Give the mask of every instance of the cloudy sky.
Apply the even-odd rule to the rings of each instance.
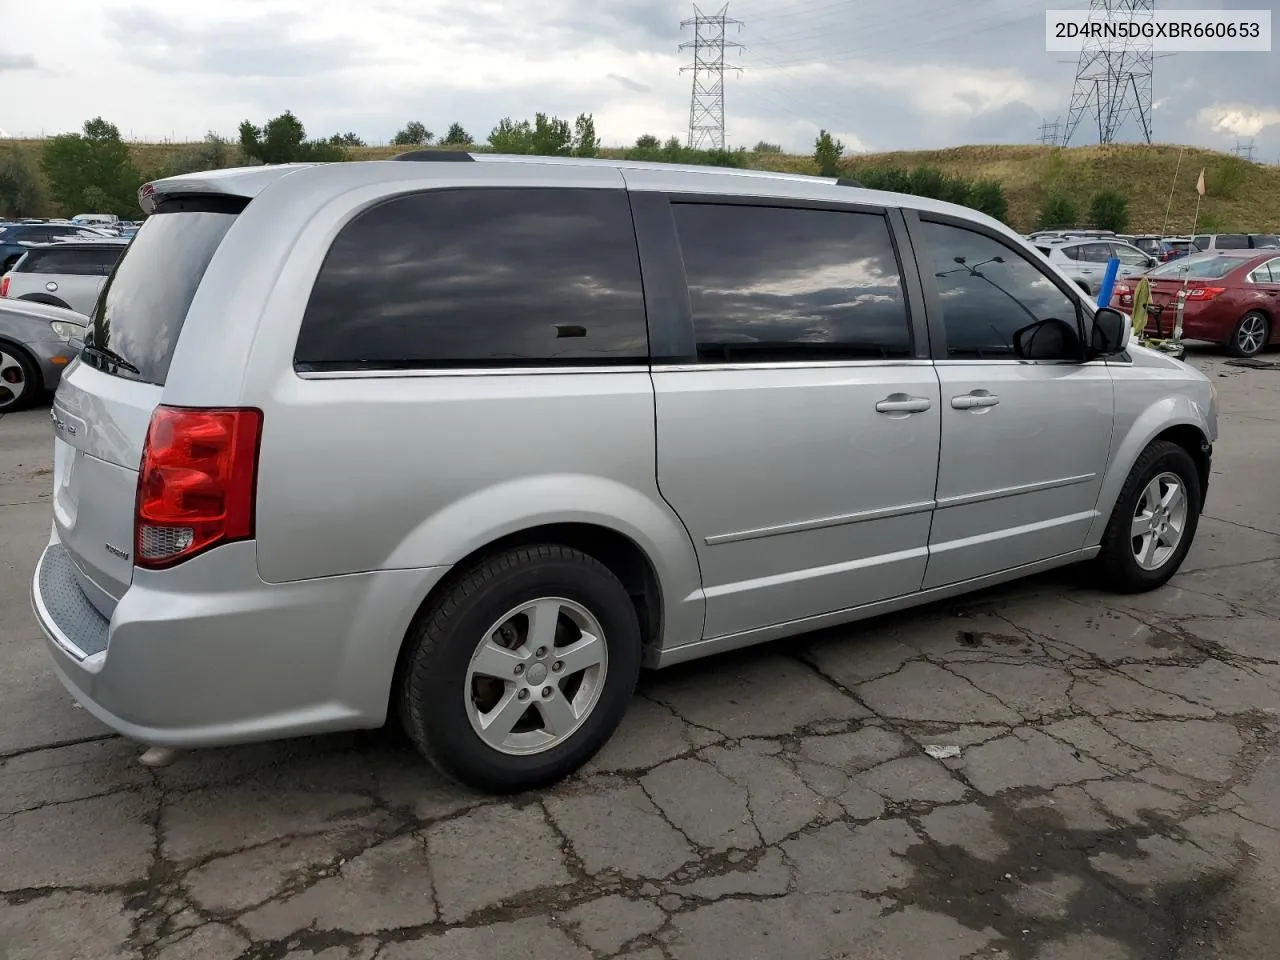
[[[5,5],[0,48],[0,129],[12,136],[69,132],[99,113],[137,139],[195,139],[212,129],[232,137],[241,119],[263,120],[291,108],[314,136],[352,130],[370,142],[384,142],[411,118],[440,133],[455,119],[481,141],[502,116],[529,117],[539,110],[567,117],[589,111],[606,145],[629,143],[642,133],[685,136],[691,79],[678,71],[690,54],[676,48],[692,34],[679,23],[693,13],[692,3],[672,0],[223,0],[216,5],[189,0],[15,0]],[[728,61],[744,70],[726,77],[729,144],[749,146],[763,139],[808,152],[819,126],[833,130],[851,150],[911,149],[968,143],[1033,142],[1043,120],[1065,119],[1074,71],[1072,54],[1044,52],[1044,9],[1087,8],[1085,0],[730,0],[729,15],[744,22],[729,38],[745,45]],[[1280,162],[1280,55],[1276,53],[1185,53],[1155,61],[1155,139],[1229,149],[1241,138],[1254,138],[1259,161]],[[1270,7],[1264,0],[1161,0],[1159,8]],[[1090,141],[1086,122],[1072,143]],[[709,0],[703,12],[717,12],[720,0]],[[1138,137],[1130,125],[1121,139]]]

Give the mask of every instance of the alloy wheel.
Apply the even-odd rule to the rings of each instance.
[[[1186,527],[1188,512],[1187,493],[1181,478],[1175,474],[1165,471],[1149,481],[1139,498],[1131,524],[1131,543],[1134,559],[1143,570],[1152,571],[1160,569],[1176,552]]]
[[[1252,355],[1260,351],[1264,345],[1267,335],[1267,324],[1264,318],[1255,314],[1246,317],[1241,321],[1237,336],[1237,344],[1241,353],[1248,355]]]
[[[17,357],[0,348],[0,412],[16,405],[23,396],[27,386],[27,379],[25,369]]]
[[[464,694],[468,716],[474,731],[491,748],[508,755],[530,755],[552,749],[571,737],[582,725],[600,700],[608,667],[608,653],[604,632],[596,618],[586,608],[568,599],[549,597],[533,600],[506,613],[485,633],[473,653],[466,677]]]

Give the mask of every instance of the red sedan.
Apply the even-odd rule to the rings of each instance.
[[[1270,343],[1280,342],[1280,250],[1224,250],[1196,254],[1166,263],[1144,274],[1150,282],[1151,305],[1162,310],[1158,318],[1151,311],[1146,332],[1170,336],[1175,324],[1176,299],[1185,288],[1183,338],[1220,343],[1233,357],[1253,357]],[[1123,311],[1131,312],[1136,276],[1116,284],[1111,305]]]

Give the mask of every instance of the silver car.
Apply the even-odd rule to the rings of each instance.
[[[398,716],[423,754],[449,776],[488,792],[550,784],[587,761],[619,725],[642,667],[655,668],[936,600],[1086,560],[1114,591],[1153,590],[1174,575],[1191,545],[1206,492],[1218,412],[1210,381],[1183,363],[1128,343],[1128,318],[1090,305],[1071,281],[1001,223],[963,207],[803,176],[607,161],[431,153],[384,161],[257,167],[159,180],[142,188],[146,221],[107,283],[79,358],[64,377],[53,404],[54,500],[50,538],[33,575],[32,599],[56,672],[83,706],[127,737],[166,748],[196,747],[376,726]]]
[[[1132,244],[1103,238],[1076,238],[1064,240],[1035,240],[1036,249],[1071,279],[1087,294],[1096,294],[1101,287],[1110,259],[1115,258],[1120,261],[1117,276],[1124,277],[1139,275],[1159,265],[1160,261]]]
[[[68,241],[30,247],[0,280],[0,298],[31,301],[70,309],[85,315],[91,314],[101,289],[127,244],[123,238],[98,241]]]
[[[75,358],[88,318],[72,311],[30,302],[15,302],[0,300],[0,414],[14,412],[26,407],[57,387],[63,372]]]

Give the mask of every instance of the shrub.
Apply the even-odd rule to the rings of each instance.
[[[1074,226],[1076,218],[1076,210],[1074,204],[1066,195],[1056,194],[1049,197],[1039,212],[1037,219],[1037,229],[1059,229]]]
[[[1097,192],[1092,198],[1090,206],[1090,218],[1094,228],[1123,233],[1129,225],[1129,216],[1127,208],[1127,198],[1117,191],[1109,188]]]

